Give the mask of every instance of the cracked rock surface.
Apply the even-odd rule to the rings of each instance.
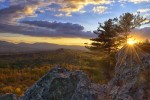
[[[93,84],[92,85],[90,81],[88,78],[83,72],[79,71],[70,71],[64,68],[59,67],[55,67],[44,76],[31,87],[25,92],[24,96],[20,97],[20,100],[103,100],[102,97],[100,97],[99,93],[105,91],[105,88],[99,85]]]

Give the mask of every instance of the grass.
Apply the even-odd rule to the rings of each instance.
[[[1,55],[0,58],[0,94],[10,93],[14,93],[20,96],[21,95],[25,92],[25,90],[31,86],[40,78],[45,74],[53,67],[57,65],[61,65],[61,66],[66,68],[70,70],[81,70],[85,72],[93,82],[99,83],[103,84],[108,82],[109,78],[107,76],[109,75],[108,70],[111,70],[106,66],[107,64],[107,60],[104,60],[105,56],[103,54],[99,53],[99,55],[94,53],[82,51],[68,50],[60,49],[62,50],[51,51],[47,52],[43,52],[23,54],[5,55]],[[113,69],[112,67],[111,71]]]
[[[10,93],[14,93],[20,96],[21,95],[25,92],[24,91],[32,85],[40,78],[49,71],[52,67],[53,66],[44,66],[42,67],[26,68],[1,68],[0,71],[0,92],[1,94]],[[104,80],[100,69],[96,68],[84,67],[79,67],[70,65],[66,67],[67,69],[74,70],[81,70],[88,74],[88,75],[92,81],[101,83],[105,83],[106,82],[102,80]]]

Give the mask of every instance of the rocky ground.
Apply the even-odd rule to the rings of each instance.
[[[150,90],[146,90],[149,88],[145,86],[144,82],[140,80],[140,75],[143,71],[150,67],[150,55],[145,53],[143,53],[136,51],[139,53],[134,53],[135,48],[129,48],[132,49],[128,53],[124,55],[124,53],[125,53],[123,49],[118,53],[116,58],[118,59],[115,70],[115,75],[113,79],[108,82],[108,84],[103,85],[91,83],[91,82],[86,74],[81,71],[70,71],[64,68],[60,67],[55,67],[39,80],[31,87],[27,90],[23,96],[18,98],[20,100],[150,100]],[[4,95],[0,96],[0,100],[17,100],[17,97],[13,94]]]

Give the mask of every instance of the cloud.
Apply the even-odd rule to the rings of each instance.
[[[6,0],[0,0],[0,3],[4,2]]]
[[[137,11],[142,13],[149,12],[150,10],[149,8],[145,8],[147,9],[138,9]]]
[[[94,37],[94,33],[93,35],[90,31],[84,31],[84,27],[80,25],[76,24],[68,23],[53,22],[43,21],[23,21],[20,27],[20,25],[4,25],[0,24],[0,31],[3,32],[10,32],[15,34],[18,33],[26,35],[34,36],[47,37],[70,37],[74,38],[75,37],[86,38],[90,38]]]
[[[146,18],[150,17],[150,14],[144,14],[143,17]]]
[[[87,11],[83,10],[78,11],[83,14],[83,13],[87,13],[85,12]]]
[[[0,31],[3,32],[9,32],[15,34],[21,34],[33,36],[40,36],[59,37],[77,37],[88,38],[92,36],[90,31],[84,31],[84,27],[80,25],[76,24],[68,23],[49,22],[39,21],[28,22],[30,21],[22,22],[22,23],[19,21],[26,17],[35,16],[38,14],[46,12],[42,9],[48,10],[49,9],[53,9],[53,11],[57,11],[59,13],[53,16],[57,16],[59,17],[64,16],[71,16],[73,12],[77,12],[82,13],[87,12],[83,10],[84,7],[88,5],[97,5],[110,4],[115,1],[114,0],[0,0],[0,2],[4,2],[6,1],[9,3],[9,7],[1,9],[0,10]],[[46,27],[45,24],[48,24],[49,27]],[[54,26],[56,27],[51,27],[49,26]],[[54,7],[50,6],[53,5]],[[63,29],[64,27],[65,29],[65,30]],[[57,8],[56,6],[57,4]]]
[[[6,8],[7,9],[2,9],[2,11],[0,11],[0,15],[0,16],[2,20],[2,17],[6,19],[5,17],[7,17],[7,20],[8,18],[10,22],[11,18],[15,23],[15,19],[20,19],[27,16],[35,16],[36,12],[37,9],[38,11],[38,8],[40,12],[40,7],[41,8],[44,7],[48,9],[53,9],[55,12],[56,10],[61,13],[56,15],[57,16],[62,16],[62,14],[62,13],[66,13],[64,14],[63,15],[67,16],[71,16],[73,12],[79,12],[83,11],[82,9],[86,6],[91,4],[92,5],[97,5],[110,4],[114,2],[114,0],[74,0],[76,1],[72,0],[10,0],[9,3],[10,3],[10,7]],[[49,5],[54,5],[57,6],[55,5],[59,6],[55,8],[54,6],[53,8]],[[4,15],[1,14],[3,12]],[[3,1],[5,0],[1,0]]]
[[[150,2],[149,0],[129,0],[127,1],[132,2],[136,4],[139,3],[146,2]]]
[[[32,22],[28,21],[20,22],[20,18],[21,19],[28,16],[34,16],[39,12],[35,10],[38,10],[40,6],[41,7],[47,7],[48,5],[53,3],[57,1],[55,1],[51,2],[47,0],[46,2],[41,2],[41,0],[11,0],[10,3],[11,6],[7,7],[9,8],[4,8],[0,10],[0,32],[9,32],[15,34],[22,34],[31,36],[35,36],[52,37],[76,37],[89,38],[93,36],[93,34],[89,31],[84,31],[84,27],[80,25],[76,24],[68,23],[48,22],[44,21],[34,21]],[[75,8],[71,8],[73,6],[68,6],[70,7],[70,10]],[[66,13],[66,15],[70,16],[70,13]],[[62,14],[58,14],[57,16],[62,16]],[[57,3],[63,2],[58,0]],[[93,3],[97,3],[94,1],[90,2]],[[71,2],[68,0],[68,1],[66,0],[66,2]],[[64,8],[63,6],[61,9]]]
[[[150,0],[119,0],[119,2],[124,4],[126,2],[131,2],[135,4],[146,2],[150,2]]]
[[[104,13],[108,8],[104,6],[96,6],[98,7],[94,7],[93,10],[95,13]]]
[[[65,12],[68,14],[71,14],[72,12],[76,12],[81,10],[86,6],[90,4],[93,5],[98,5],[102,4],[100,5],[106,4],[110,4],[114,2],[114,0],[65,0],[65,2],[61,2],[61,4],[59,4],[63,7],[59,10]]]
[[[26,17],[27,16],[34,16],[35,12],[35,11],[38,7],[38,5],[40,5],[38,2],[37,3],[29,4],[28,3],[26,4],[13,5],[7,8],[1,9],[0,12],[0,24],[3,23],[7,24],[11,24],[14,23],[12,24],[19,23],[17,21],[22,18]]]
[[[150,13],[150,8],[144,8],[142,9],[138,9],[137,12],[140,12],[144,18],[146,18],[148,19],[144,22],[149,22],[150,20],[149,21],[150,16],[149,11]]]
[[[54,16],[59,17],[66,16],[62,13],[57,14]]]
[[[36,8],[43,6],[47,6],[53,4],[59,5],[60,6],[58,10],[58,11],[67,13],[64,15],[68,16],[72,16],[70,15],[74,12],[78,12],[82,10],[85,6],[90,5],[97,5],[110,4],[116,1],[114,0],[11,0],[9,1],[11,5],[11,6],[18,5],[25,5],[23,6],[33,5],[29,7],[26,10],[31,13],[34,12],[35,9],[36,11],[35,7],[31,7],[34,6],[36,6]]]

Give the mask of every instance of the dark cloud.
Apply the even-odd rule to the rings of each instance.
[[[76,24],[68,23],[53,22],[43,21],[23,21],[22,23],[35,26],[36,28],[36,26],[44,28],[49,29],[49,33],[48,36],[51,36],[51,34],[55,34],[55,36],[66,37],[77,37],[90,38],[94,36],[90,31],[84,31],[84,27],[80,25]]]
[[[89,31],[84,31],[84,27],[80,25],[76,24],[68,23],[59,23],[55,22],[39,21],[23,21],[22,24],[18,25],[12,25],[4,24],[0,24],[0,31],[3,32],[8,32],[12,33],[16,34],[15,33],[27,35],[33,36],[50,37],[75,37],[88,38],[92,38],[94,35]]]
[[[24,15],[21,14],[21,11],[25,8],[22,6],[10,6],[9,8],[1,9],[0,12],[0,24],[3,23],[8,24],[9,23],[16,22],[16,19],[20,18]]]
[[[112,3],[112,0],[108,0],[98,1],[93,0],[89,1],[85,0],[78,0],[74,1],[66,0],[0,0],[1,1],[6,1],[9,3],[9,7],[8,8],[4,8],[0,10],[0,31],[3,32],[7,32],[17,34],[21,34],[33,36],[41,36],[46,37],[44,36],[55,37],[76,37],[89,38],[93,37],[93,34],[89,31],[84,31],[84,27],[80,25],[76,24],[68,23],[48,22],[44,21],[31,21],[33,22],[28,21],[24,22],[26,21],[20,23],[20,19],[24,18],[28,16],[35,16],[36,14],[43,13],[43,11],[38,9],[45,7],[45,8],[49,9],[55,9],[55,8],[59,11],[57,12],[62,12],[66,13],[66,15],[70,16],[71,14],[71,13],[79,11],[85,6],[90,4],[94,5],[103,4],[108,4]]]
[[[84,28],[83,26],[77,24],[67,23],[59,23],[61,22],[57,23],[59,22],[55,22],[41,21],[23,21],[21,22],[27,24],[31,25],[35,25],[36,26],[50,28],[56,30],[65,30],[63,29],[68,30],[82,31]]]
[[[0,31],[3,32],[8,32],[12,33],[28,35],[33,36],[53,37],[76,37],[89,38],[93,37],[93,34],[89,31],[84,31],[84,27],[80,25],[77,24],[67,23],[50,22],[46,21],[27,21],[19,22],[20,19],[26,16],[32,16],[34,12],[37,7],[38,6],[32,5],[33,6],[21,5],[13,5],[8,8],[2,9],[0,11]]]

